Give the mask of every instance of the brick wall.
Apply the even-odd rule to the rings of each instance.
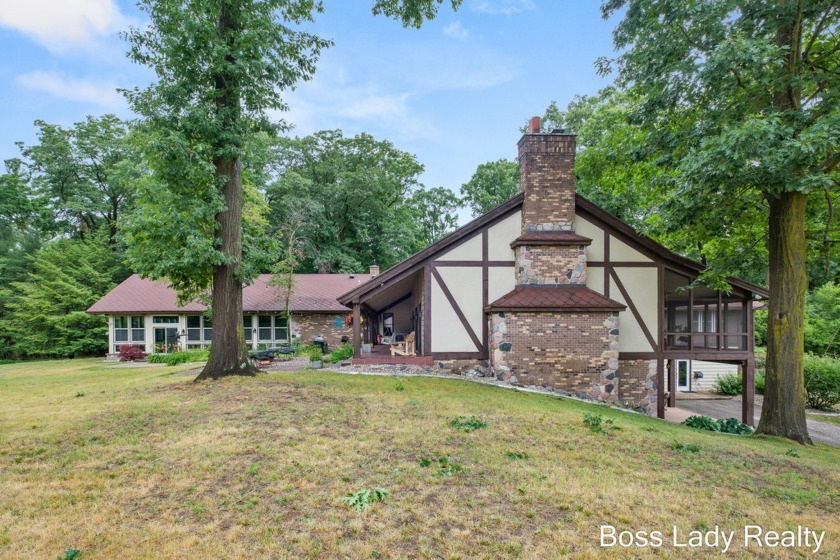
[[[517,276],[516,281],[517,285],[532,284],[544,285],[559,284],[586,284],[586,255],[584,246],[576,246],[560,245],[556,246],[542,245],[521,245],[516,247],[515,254]]]
[[[657,389],[657,360],[620,360],[619,364],[621,381],[619,391],[619,400],[626,403],[642,408],[646,413],[656,415]]]
[[[347,316],[350,312],[348,309],[348,314],[320,313],[303,314],[299,313],[292,315],[292,334],[297,336],[296,340],[308,345],[317,336],[323,336],[331,349],[337,348],[341,343],[341,337],[346,336],[352,341],[352,327],[347,325]]]
[[[573,229],[575,206],[575,180],[574,176],[575,156],[575,136],[564,134],[525,134],[519,142],[520,188],[525,194],[522,213],[523,231],[569,231]]]
[[[547,387],[583,398],[613,402],[619,397],[617,373],[618,366],[618,314],[610,312],[562,313],[554,312],[497,312],[490,315],[492,369],[498,379],[521,385],[533,385]]]

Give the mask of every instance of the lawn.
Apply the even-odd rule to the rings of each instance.
[[[712,529],[717,525],[742,534],[746,524],[783,531],[801,526],[828,531],[818,557],[840,557],[840,450],[824,446],[802,447],[780,440],[711,434],[628,413],[548,396],[516,392],[459,380],[358,376],[303,371],[199,384],[174,373],[186,367],[110,369],[92,359],[0,365],[0,558],[54,559],[70,547],[82,551],[82,559],[149,558],[351,558],[490,558],[709,557],[709,549],[672,548],[600,549],[598,527],[604,523],[631,530]],[[351,492],[376,488],[388,489],[383,500],[358,513],[340,499]],[[753,548],[730,551],[727,557],[810,557],[805,549]],[[620,429],[595,434],[582,420],[586,413],[600,414]],[[450,426],[452,419],[474,416],[488,425],[469,433]]]

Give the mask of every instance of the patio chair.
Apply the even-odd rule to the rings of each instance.
[[[404,341],[399,343],[395,342],[390,345],[390,352],[392,357],[397,355],[404,356],[416,356],[414,344],[415,342],[415,333],[413,332],[406,336]]]

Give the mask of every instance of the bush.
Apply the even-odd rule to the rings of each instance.
[[[324,360],[320,349],[316,349],[309,353],[310,358],[310,362],[315,362]]]
[[[806,405],[811,408],[823,410],[832,410],[840,401],[840,360],[829,358],[820,358],[815,356],[805,355],[805,375]]]
[[[146,359],[146,354],[143,349],[133,345],[124,344],[119,346],[119,361],[123,362],[128,361],[134,361]]]
[[[726,419],[719,419],[718,424],[720,428],[720,432],[739,435],[748,435],[753,433],[753,429],[748,425],[739,421],[735,418],[730,418]]]
[[[754,316],[754,338],[756,347],[762,347],[766,346],[767,325],[768,311],[765,309],[760,309],[755,311]]]
[[[691,416],[682,423],[687,426],[699,429],[718,432],[720,431],[720,425],[713,418],[706,416]]]
[[[763,374],[757,373],[755,377],[755,390],[756,394],[763,395],[765,386],[765,377]]]
[[[209,358],[209,350],[189,350],[187,351],[175,352],[167,354],[160,353],[156,354],[152,354],[148,356],[148,362],[153,363],[164,363],[170,366],[178,365],[183,363],[207,361]]]
[[[714,391],[722,395],[733,396],[741,395],[742,383],[742,376],[738,373],[726,373],[717,378],[714,384]]]
[[[324,358],[325,363],[333,364],[351,358],[353,354],[353,348],[349,344],[345,344]]]

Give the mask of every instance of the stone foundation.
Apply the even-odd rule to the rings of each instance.
[[[517,278],[517,285],[547,285],[570,284],[586,284],[586,262],[585,246],[567,245],[554,246],[542,245],[522,245],[515,248],[515,262]]]
[[[612,311],[576,312],[495,312],[490,317],[492,370],[497,379],[520,385],[546,387],[582,398],[611,403],[618,400],[618,314]]]
[[[621,381],[619,393],[619,400],[632,406],[641,408],[644,412],[650,415],[656,415],[657,401],[657,360],[621,360],[619,364],[621,375]]]

